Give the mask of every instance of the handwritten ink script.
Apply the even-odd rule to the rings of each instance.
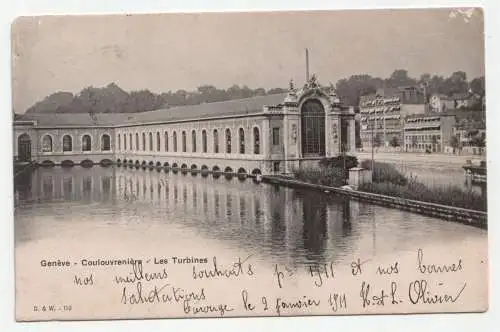
[[[252,316],[328,315],[343,314],[463,311],[464,307],[474,311],[480,311],[487,306],[486,289],[480,276],[486,271],[485,259],[478,261],[460,255],[442,257],[419,248],[398,260],[386,261],[382,259],[357,257],[339,263],[334,260],[306,263],[263,262],[253,255],[244,257],[185,257],[171,256],[118,259],[113,258],[85,259],[74,261],[66,258],[40,259],[38,268],[42,276],[49,275],[62,285],[61,291],[69,291],[78,296],[66,297],[62,294],[57,295],[57,300],[34,301],[30,304],[32,316],[38,319],[60,317],[73,318],[79,307],[91,303],[99,306],[103,297],[113,313],[127,313],[127,317],[152,314],[156,317],[207,317]]]

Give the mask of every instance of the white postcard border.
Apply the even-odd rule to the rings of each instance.
[[[51,13],[101,13],[189,11],[216,11],[229,10],[236,11],[257,10],[326,9],[349,8],[392,8],[458,6],[485,6],[486,43],[486,88],[488,92],[487,102],[489,111],[487,115],[488,147],[488,167],[494,170],[500,164],[497,149],[500,137],[496,135],[496,126],[500,117],[496,111],[500,106],[500,97],[494,94],[500,85],[500,67],[497,62],[500,57],[499,39],[498,34],[500,27],[498,18],[499,6],[496,0],[474,1],[445,1],[405,0],[379,1],[359,0],[354,4],[350,0],[336,1],[334,6],[326,1],[231,1],[223,1],[211,2],[209,7],[205,1],[169,1],[169,6],[164,5],[164,1],[110,1],[88,0],[84,2],[63,0],[55,1],[26,0],[4,3],[2,14],[2,39],[4,47],[0,50],[3,77],[2,84],[2,126],[0,143],[6,162],[1,164],[1,170],[7,180],[2,185],[1,209],[3,216],[0,228],[2,261],[0,276],[0,293],[2,297],[0,302],[1,324],[7,331],[16,330],[56,331],[79,330],[107,331],[116,328],[131,330],[188,329],[241,330],[302,330],[306,329],[371,330],[377,325],[377,330],[390,330],[405,329],[405,331],[447,331],[494,330],[493,319],[498,312],[499,302],[496,297],[490,295],[490,309],[485,314],[385,316],[331,317],[269,318],[205,319],[89,322],[73,322],[61,324],[56,322],[23,324],[14,322],[14,266],[12,181],[10,160],[12,146],[11,127],[11,102],[10,49],[4,46],[10,45],[10,22],[18,15],[46,14]],[[499,182],[499,174],[493,171],[489,175],[489,248],[490,276],[490,294],[498,292],[495,282],[498,278],[499,246],[499,227],[494,216],[498,216],[497,191]]]

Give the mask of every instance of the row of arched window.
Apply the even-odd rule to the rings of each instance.
[[[69,135],[64,135],[62,139],[62,152],[68,152],[73,151],[73,138]],[[45,135],[42,139],[42,152],[53,152],[53,143],[51,135]],[[111,140],[109,134],[103,134],[101,137],[101,151],[111,151]],[[82,151],[92,151],[92,139],[90,135],[83,135],[82,138],[81,147]]]
[[[160,132],[156,132],[156,145],[153,144],[153,133],[149,132],[146,141],[146,133],[142,133],[139,137],[139,133],[131,134],[118,134],[117,138],[118,150],[121,151],[134,150],[143,151],[170,152],[170,143],[168,130],[163,133],[164,139],[163,149],[162,151],[161,136]],[[172,152],[187,152],[187,135],[186,131],[182,131],[180,136],[181,145],[179,150],[177,132],[174,130],[171,136],[172,142]],[[253,127],[253,154],[261,154],[260,143],[260,132],[258,127]],[[247,153],[246,149],[245,132],[243,128],[239,128],[238,133],[238,153],[243,154]],[[226,129],[224,135],[224,148],[225,153],[235,153],[231,145],[232,140],[231,129]],[[215,128],[212,133],[213,141],[213,153],[222,153],[219,144],[219,131]],[[208,143],[207,130],[202,130],[201,135],[201,153],[208,153]],[[194,153],[198,152],[197,139],[197,131],[191,130],[191,147],[190,152]]]

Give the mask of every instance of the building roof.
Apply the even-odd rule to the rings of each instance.
[[[133,113],[96,113],[93,118],[87,113],[38,113],[25,114],[16,120],[23,121],[36,120],[39,126],[51,127],[52,126],[105,126],[142,124],[162,122],[209,118],[223,116],[241,115],[262,112],[264,106],[274,106],[282,103],[287,93],[285,93],[271,95],[257,96],[243,99],[239,99],[195,105],[188,105],[168,108],[145,112]]]
[[[466,129],[485,129],[486,124],[483,117],[485,112],[469,110],[452,109],[445,112],[437,113],[415,114],[409,115],[405,117],[406,121],[414,119],[428,119],[432,118],[439,119],[445,117],[454,117],[456,122],[456,127],[461,129],[465,128]]]
[[[389,97],[401,94],[403,92],[406,90],[415,90],[421,92],[422,88],[421,90],[418,86],[411,85],[407,85],[409,86],[392,87],[388,87],[378,88],[376,93],[382,96]]]
[[[431,118],[435,118],[437,119],[443,117],[450,116],[454,116],[454,114],[436,113],[427,113],[425,114],[410,114],[405,117],[407,119],[415,119],[422,118],[420,119]]]
[[[36,121],[38,126],[45,127],[51,127],[56,126],[60,127],[69,126],[113,126],[119,123],[125,119],[127,115],[132,115],[125,113],[99,113],[95,115],[94,119],[87,113],[25,113],[21,118],[15,119],[16,123],[30,121]]]

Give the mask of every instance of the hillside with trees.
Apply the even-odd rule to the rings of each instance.
[[[373,94],[380,88],[392,88],[415,85],[423,87],[425,84],[429,96],[436,93],[450,96],[456,93],[467,93],[469,89],[473,92],[483,96],[485,95],[485,80],[484,76],[472,79],[469,83],[465,72],[461,71],[454,72],[448,77],[433,75],[427,73],[423,74],[417,79],[408,76],[408,72],[403,69],[397,69],[386,79],[364,75],[354,75],[349,78],[339,80],[336,85],[337,91],[344,103],[348,105],[358,105],[360,97],[366,95]]]
[[[253,89],[245,86],[234,85],[226,89],[219,89],[211,85],[202,85],[194,91],[178,90],[174,92],[170,91],[158,94],[145,90],[126,92],[113,82],[104,87],[87,87],[75,95],[70,92],[61,91],[52,94],[30,107],[26,112],[33,113],[110,113],[119,112],[132,113],[185,105],[191,105],[280,93],[286,92],[288,89],[276,88],[266,90],[262,88]],[[361,96],[375,93],[377,89],[386,87],[390,88],[414,85],[427,86],[428,95],[435,93],[450,95],[454,93],[464,93],[470,90],[481,95],[485,94],[485,83],[484,76],[476,78],[469,82],[464,72],[460,71],[454,72],[449,78],[436,75],[423,74],[417,79],[408,76],[408,72],[403,69],[397,69],[387,78],[381,78],[363,74],[341,79],[336,83],[337,92],[339,96],[346,105],[358,105]]]
[[[232,86],[227,89],[219,89],[210,85],[205,85],[198,87],[196,91],[177,90],[175,93],[170,91],[160,94],[156,94],[148,90],[144,90],[127,92],[114,83],[101,88],[93,87],[87,87],[77,94],[74,95],[69,92],[57,92],[38,102],[27,110],[27,113],[111,113],[119,112],[128,113],[140,112],[185,105],[193,105],[234,99],[238,99],[269,94],[284,93],[286,89],[277,88],[266,90],[262,88],[252,89],[246,86],[241,87],[236,85]]]

